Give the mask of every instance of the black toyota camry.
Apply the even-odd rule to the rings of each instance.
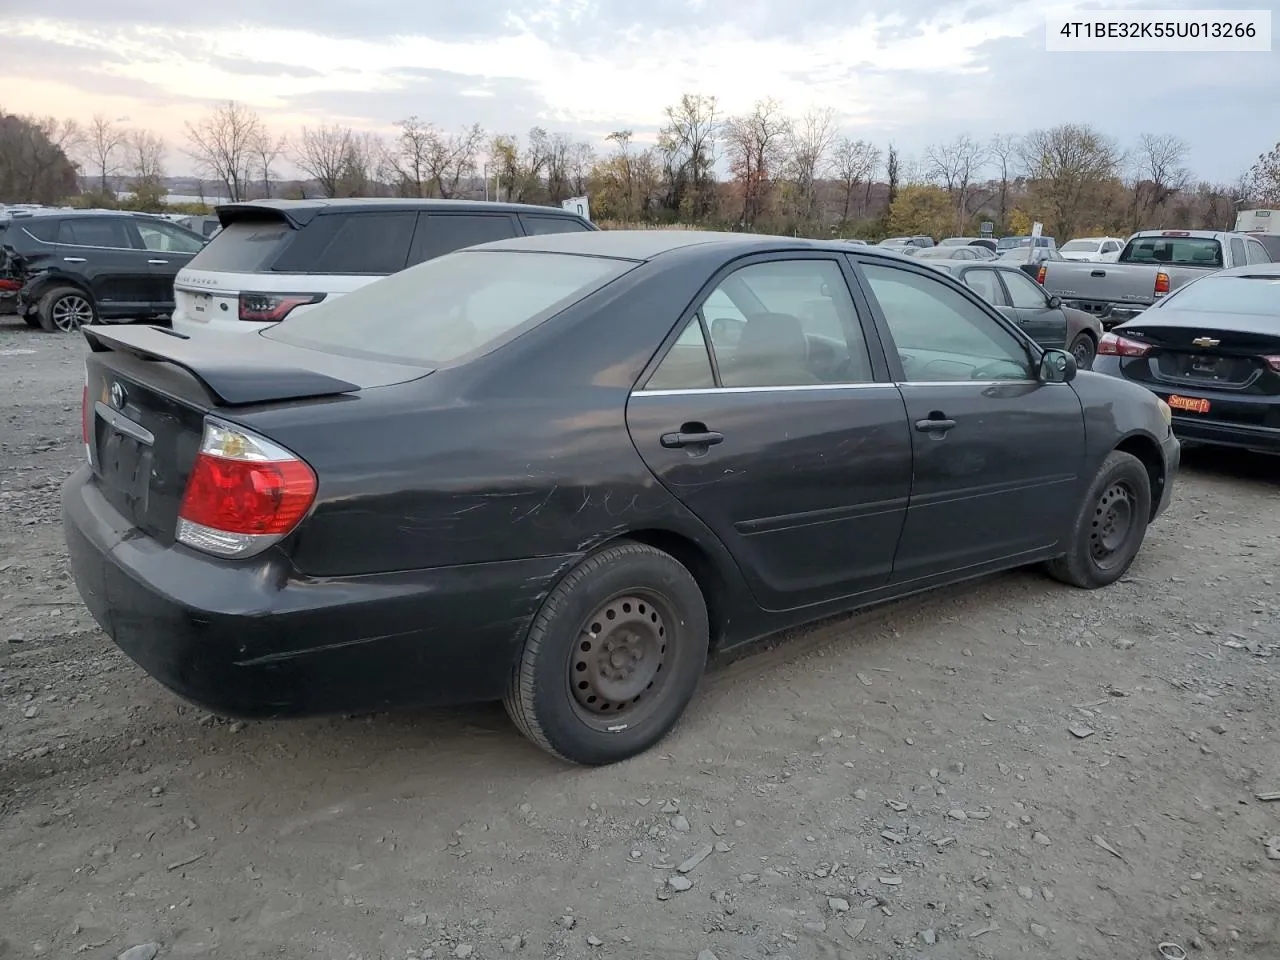
[[[731,234],[647,231],[547,235],[486,244],[414,267],[259,332],[184,336],[159,327],[89,328],[82,430],[89,462],[64,485],[64,525],[76,582],[92,614],[128,655],[176,693],[228,716],[286,716],[501,699],[524,734],[558,756],[590,765],[618,760],[651,746],[675,724],[695,690],[709,653],[833,613],[1018,565],[1043,563],[1055,578],[1089,589],[1122,576],[1171,494],[1180,454],[1166,405],[1138,385],[1077,370],[1070,354],[1039,347],[972,291],[927,266],[872,247]]]

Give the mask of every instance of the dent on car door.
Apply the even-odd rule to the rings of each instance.
[[[906,510],[911,464],[911,443],[901,396],[889,379],[881,348],[860,319],[848,286],[849,268],[840,258],[781,256],[752,261],[725,272],[674,332],[669,347],[641,380],[628,405],[627,422],[634,444],[656,477],[720,539],[737,561],[755,598],[765,609],[784,610],[854,595],[886,584]]]
[[[894,567],[894,582],[943,580],[988,564],[1009,564],[1040,555],[1064,536],[1077,504],[1084,451],[1083,411],[1071,385],[1037,380],[1038,351],[976,301],[941,279],[902,267],[862,261],[860,271],[881,323],[912,428],[913,476],[910,505]]]

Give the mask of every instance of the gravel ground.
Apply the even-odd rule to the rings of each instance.
[[[1265,458],[1189,452],[1171,512],[1155,526],[1129,578],[1101,593],[1074,591],[1027,570],[823,624],[714,667],[679,730],[650,754],[604,770],[565,768],[522,741],[497,707],[317,721],[230,724],[176,700],[117,652],[84,612],[69,578],[58,520],[58,483],[82,461],[78,427],[82,341],[31,331],[9,320],[0,330],[0,957],[267,957],[348,960],[469,957],[729,958],[1149,958],[1168,940],[1195,957],[1280,958],[1280,860],[1268,858],[1267,839],[1280,834],[1280,804],[1258,798],[1280,788],[1277,656],[1280,652],[1280,470]]]

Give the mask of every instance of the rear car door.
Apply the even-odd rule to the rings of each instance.
[[[913,443],[913,477],[909,506],[893,570],[893,582],[903,584],[950,577],[988,564],[1008,565],[1042,552],[1063,537],[1078,504],[1084,455],[1084,419],[1080,401],[1069,384],[1040,382],[1036,376],[1039,352],[976,300],[937,276],[903,265],[859,258],[859,270],[905,404]]]
[[[1065,345],[1067,324],[1066,317],[1061,308],[1050,306],[1049,297],[1041,286],[1020,271],[1002,270],[1000,276],[1012,306],[1015,320],[1024,332],[1043,347],[1060,348]]]
[[[450,213],[434,212],[419,214],[409,253],[409,264],[416,264],[467,247],[493,241],[508,239],[521,235],[520,228],[514,215],[507,213]]]
[[[887,583],[905,514],[911,467],[911,443],[902,398],[890,379],[881,348],[849,290],[850,269],[839,255],[777,253],[741,260],[723,269],[680,322],[628,401],[627,423],[635,447],[661,483],[712,531],[733,555],[758,603],[770,610],[793,609],[872,590]]]
[[[204,239],[192,232],[162,221],[139,218],[134,223],[143,246],[149,254],[147,261],[151,276],[150,293],[153,312],[169,314],[174,310],[174,281],[177,274],[204,247]]]
[[[152,280],[146,252],[132,227],[131,218],[120,216],[86,216],[65,218],[59,225],[57,237],[58,256],[54,263],[63,271],[79,275],[87,284],[96,302],[99,314],[105,317],[125,317],[145,315],[151,311],[150,289]]]

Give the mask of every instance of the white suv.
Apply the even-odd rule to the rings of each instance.
[[[480,201],[353,198],[292,201],[263,200],[223,205],[216,209],[222,228],[175,278],[172,329],[190,335],[209,328],[249,331],[266,327],[311,306],[418,263],[468,246],[525,235],[596,230],[588,220],[561,208]]]

